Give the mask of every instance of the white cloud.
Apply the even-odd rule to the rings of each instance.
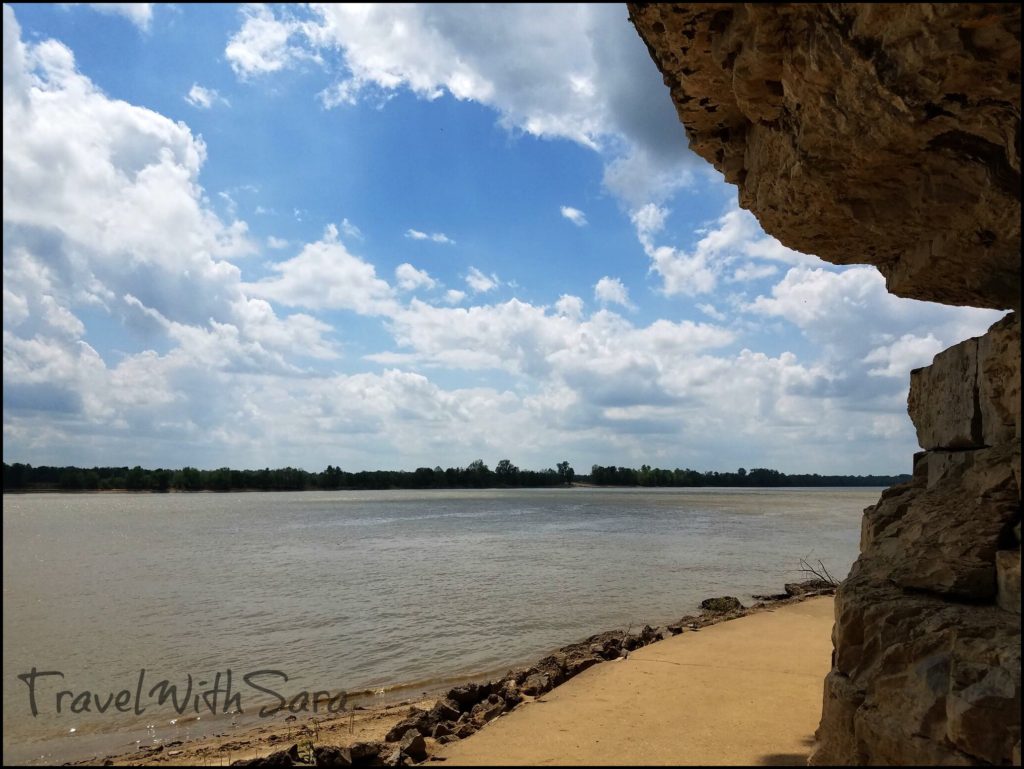
[[[117,15],[125,17],[142,30],[148,31],[153,17],[153,3],[85,3],[84,5],[98,12],[111,15]],[[78,4],[70,3],[66,5],[80,5]]]
[[[500,285],[500,281],[495,273],[488,276],[483,273],[477,268],[470,266],[469,273],[465,276],[465,280],[470,289],[475,293],[485,293],[490,291]]]
[[[868,375],[904,378],[909,370],[931,364],[936,354],[945,348],[942,343],[930,333],[924,337],[919,337],[912,334],[905,334],[890,345],[884,345],[873,350],[863,359],[864,363],[877,364],[877,366],[868,370]]]
[[[267,239],[267,246],[272,249],[278,250],[286,248],[289,246],[289,241],[285,239],[280,238],[270,235]]]
[[[765,260],[790,264],[822,264],[820,259],[787,249],[762,231],[754,216],[732,204],[715,223],[715,228],[702,231],[702,236],[690,252],[672,246],[655,244],[655,238],[664,228],[669,212],[666,208],[650,203],[633,212],[632,219],[640,242],[651,261],[651,270],[662,278],[662,291],[668,296],[682,294],[691,296],[710,293],[717,287],[719,277],[740,260],[747,260],[735,269],[731,277],[732,281],[747,281],[768,277],[778,270],[774,265],[758,264],[751,260]]]
[[[435,4],[391,5],[341,4],[270,10],[263,6],[245,10],[241,30],[231,38],[225,55],[242,78],[276,71],[305,60],[323,60],[327,51],[342,55],[346,75],[319,94],[327,108],[354,104],[367,96],[375,100],[405,88],[423,99],[434,100],[446,93],[459,100],[471,100],[494,109],[502,126],[538,137],[568,139],[600,152],[606,163],[605,185],[634,208],[650,201],[660,202],[692,180],[691,169],[701,164],[688,149],[685,136],[653,62],[621,6],[590,4],[476,6]]]
[[[572,295],[562,295],[555,304],[554,308],[557,314],[577,320],[582,318],[584,304],[582,298]]]
[[[562,216],[570,221],[577,226],[580,227],[586,226],[588,222],[584,213],[578,209],[567,206],[562,206],[560,210]]]
[[[454,245],[455,241],[443,233],[435,233],[431,234],[413,229],[408,229],[404,237],[415,240],[429,240],[433,242],[444,244]]]
[[[696,351],[723,346],[735,339],[732,332],[705,323],[659,321],[641,330],[614,313],[602,309],[585,321],[579,312],[582,303],[577,297],[562,297],[551,315],[545,308],[513,299],[499,304],[458,308],[437,307],[414,299],[391,318],[388,324],[399,346],[409,348],[417,359],[451,367],[472,369],[495,368],[535,377],[546,377],[556,373],[572,373],[592,384],[602,375],[614,369],[628,369],[641,358],[646,369],[670,366],[673,355],[684,357]],[[602,389],[619,386],[604,382]]]
[[[697,309],[709,317],[720,322],[726,321],[727,317],[724,313],[718,310],[714,305],[707,303],[702,303],[697,305]]]
[[[627,289],[620,279],[604,276],[595,284],[594,291],[595,298],[603,304],[617,304],[629,309],[635,309],[634,305],[630,302]]]
[[[851,358],[859,359],[878,346],[889,345],[907,334],[922,338],[933,337],[945,346],[983,332],[1004,314],[997,311],[954,307],[897,298],[886,291],[884,279],[874,267],[859,266],[839,270],[798,266],[790,269],[779,283],[772,288],[770,296],[759,296],[745,307],[755,314],[784,318],[798,327],[813,341],[849,351]]]
[[[209,89],[194,83],[185,97],[185,100],[192,105],[202,109],[209,109],[218,103],[229,105],[228,100],[220,96],[217,90],[213,89]]]
[[[290,18],[280,19],[264,4],[250,4],[243,7],[241,12],[244,20],[241,28],[228,42],[225,54],[233,70],[242,78],[277,71],[303,60],[319,60],[318,56],[296,39],[302,33],[302,24]],[[288,12],[282,8],[282,13]]]
[[[344,218],[341,223],[341,232],[347,237],[358,240],[363,240],[363,235],[360,229],[346,218]]]
[[[403,291],[413,291],[419,288],[432,289],[436,287],[438,283],[425,271],[419,270],[408,263],[403,263],[396,268],[395,273],[399,289]]]
[[[71,50],[51,39],[25,46],[12,8],[4,6],[4,311],[5,353],[4,386],[5,436],[25,436],[34,432],[57,437],[66,429],[111,440],[148,441],[165,422],[203,416],[203,386],[216,379],[223,390],[229,372],[262,369],[294,375],[300,369],[284,357],[329,359],[337,355],[326,324],[302,313],[279,318],[267,303],[243,294],[239,269],[228,260],[256,252],[243,221],[225,222],[212,211],[198,179],[206,147],[184,124],[107,96],[77,71]],[[124,352],[116,365],[109,365],[85,339],[84,308],[122,322],[131,336],[170,343],[168,353]],[[160,411],[169,403],[183,414]]]
[[[332,224],[327,227],[321,240],[306,245],[299,255],[289,260],[272,265],[272,269],[278,276],[243,285],[250,295],[266,298],[284,305],[317,309],[343,309],[366,315],[392,314],[396,306],[394,292],[388,283],[377,276],[374,266],[350,253],[338,239],[338,228]]]
[[[817,346],[822,359],[837,371],[837,387],[869,404],[872,398],[884,399],[885,407],[902,412],[905,402],[910,369],[929,363],[935,353],[968,337],[982,334],[1004,314],[996,311],[947,306],[898,298],[886,292],[884,279],[874,267],[827,268],[795,266],[770,291],[741,306],[742,310],[758,316],[783,319],[796,326],[806,338]],[[871,407],[880,407],[882,400]]]
[[[479,305],[499,283],[497,276],[471,267],[466,290],[447,290],[432,276],[405,263],[392,273],[338,241],[359,233],[346,219],[312,243],[291,240],[294,249],[261,280],[244,281],[235,257],[259,252],[245,225],[200,185],[206,146],[185,124],[105,95],[77,71],[70,50],[53,41],[23,44],[12,8],[4,7],[4,450],[15,461],[162,465],[323,467],[327,460],[353,468],[465,462],[480,455],[493,462],[513,445],[521,467],[541,467],[564,455],[582,470],[591,462],[720,468],[757,461],[797,471],[904,469],[915,438],[905,414],[906,368],[923,363],[935,349],[982,330],[1000,314],[896,300],[873,269],[830,269],[769,239],[730,210],[683,248],[665,244],[666,206],[634,205],[634,226],[654,265],[679,278],[690,262],[692,287],[707,278],[715,287],[742,272],[784,265],[789,271],[761,296],[716,297],[695,307],[714,322],[657,320],[642,326],[604,307],[588,314],[584,299],[567,293],[542,306],[518,299]],[[430,20],[426,28],[457,52],[477,41],[462,65],[434,59],[436,49],[399,51],[395,87],[407,87],[406,58],[427,57],[424,89],[461,65],[496,86],[488,98],[477,81],[443,83],[442,88],[489,101],[510,127],[552,137],[571,131],[594,131],[576,141],[597,145],[610,167],[641,145],[656,158],[657,126],[630,100],[633,65],[611,66],[627,42],[609,38],[612,17],[637,42],[620,9],[585,6],[544,11],[593,22],[594,27],[544,30],[560,80],[537,86],[540,64],[521,52],[491,51],[471,25],[478,11],[461,9],[364,10],[400,22],[406,12]],[[326,10],[307,31],[303,9],[288,8],[283,45],[268,39],[246,74],[310,59],[309,41],[324,33]],[[768,355],[742,346],[791,322],[804,336],[799,351]],[[117,353],[85,340],[97,312],[122,325]],[[339,373],[337,361],[354,338],[363,373]],[[493,13],[527,27],[550,18],[503,6]],[[596,302],[629,300],[621,282],[607,276]],[[392,64],[389,59],[350,92],[359,99]],[[593,110],[596,122],[569,125],[575,110]],[[429,304],[398,291],[436,289]],[[373,348],[374,331],[391,335],[391,349]],[[645,201],[642,180],[623,199]],[[525,70],[521,84],[511,75],[516,57]],[[250,8],[248,16],[267,19],[271,11]],[[562,104],[563,87],[579,100]],[[739,314],[725,328],[726,308]],[[270,236],[266,247],[289,244]]]
[[[752,262],[746,262],[736,268],[729,280],[731,282],[746,282],[763,279],[777,274],[779,270],[778,266],[773,264],[756,264]]]

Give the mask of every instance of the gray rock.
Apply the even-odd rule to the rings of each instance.
[[[424,739],[421,735],[410,732],[405,735],[399,743],[400,751],[415,763],[423,762],[427,757],[426,743]]]
[[[487,699],[475,705],[471,712],[470,717],[474,723],[480,726],[492,720],[499,715],[505,710],[506,704],[503,698],[496,694],[490,694]]]
[[[547,675],[540,673],[536,673],[527,677],[521,687],[521,693],[535,697],[551,689],[551,682]]]
[[[315,766],[322,767],[347,767],[351,766],[351,757],[348,750],[333,746],[318,746],[313,748]]]
[[[707,613],[718,614],[722,614],[731,612],[742,611],[744,607],[737,598],[730,596],[706,599],[701,602],[701,609]]]

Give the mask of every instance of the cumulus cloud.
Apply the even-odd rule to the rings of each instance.
[[[663,151],[672,167],[671,133],[680,130],[672,113],[666,123],[643,109],[648,76],[632,68],[647,56],[618,8],[555,7],[565,25],[510,6],[483,12],[433,7],[320,10],[247,8],[230,59],[241,76],[252,77],[338,50],[346,57],[350,98],[406,87],[429,99],[445,93],[491,105],[508,128],[596,147],[632,207],[633,225],[667,294],[694,294],[738,277],[746,284],[734,299],[713,295],[695,307],[707,321],[661,319],[642,325],[612,310],[630,301],[622,281],[606,276],[594,287],[596,309],[554,286],[547,303],[491,299],[499,277],[468,267],[467,290],[445,289],[434,277],[408,263],[376,262],[340,237],[360,239],[347,219],[310,242],[267,238],[265,247],[291,246],[278,262],[253,266],[238,258],[261,250],[228,205],[214,209],[200,183],[207,147],[185,124],[105,95],[77,69],[72,53],[57,41],[23,42],[12,8],[4,7],[4,450],[13,461],[220,466],[295,465],[315,469],[329,461],[356,468],[502,457],[511,445],[521,466],[545,466],[556,452],[584,469],[591,461],[719,468],[761,460],[792,471],[887,471],[905,467],[915,439],[905,413],[906,371],[946,345],[985,329],[999,314],[896,300],[874,270],[828,268],[765,237],[742,212],[730,210],[680,247],[667,241],[669,177],[661,191],[629,175]],[[375,64],[374,25],[425,19],[408,30],[414,42]],[[806,338],[798,350],[769,354],[748,348],[766,326],[793,325]],[[96,314],[122,326],[115,351],[87,334]],[[473,23],[530,44],[496,53]],[[768,266],[787,271],[769,290],[763,282]],[[650,99],[672,110],[655,75]],[[552,62],[527,53],[548,45]],[[408,292],[435,290],[429,302]],[[351,373],[352,354],[367,371]],[[353,19],[345,31],[331,22]]]
[[[809,339],[850,359],[862,359],[877,348],[889,346],[908,335],[924,340],[931,338],[946,347],[968,337],[980,334],[1004,314],[997,311],[969,308],[959,308],[898,298],[886,292],[884,279],[875,268],[863,266],[835,270],[831,268],[798,266],[790,269],[779,283],[772,287],[770,295],[761,295],[745,306],[746,311],[762,316],[782,318],[798,327]]]
[[[942,343],[930,333],[923,337],[907,334],[890,344],[877,347],[862,359],[864,363],[876,365],[868,370],[868,374],[874,376],[905,377],[908,370],[924,366],[930,365],[935,355],[945,349]]]
[[[477,268],[471,266],[468,273],[465,277],[466,285],[475,293],[486,293],[496,288],[501,282],[493,272],[490,276],[486,275]]]
[[[413,229],[408,229],[405,234],[405,237],[415,240],[427,240],[438,243],[445,244],[454,245],[455,241],[443,233],[437,233],[429,234],[425,232]]]
[[[35,433],[64,441],[64,429],[130,441],[146,440],[167,425],[200,418],[204,397],[200,388],[189,401],[191,384],[218,379],[222,390],[231,372],[259,369],[294,375],[300,368],[285,357],[330,359],[338,355],[326,324],[301,312],[281,318],[267,302],[245,295],[233,258],[256,252],[244,221],[223,222],[211,209],[197,178],[206,154],[205,144],[184,126],[146,109],[108,98],[77,70],[71,51],[53,39],[25,45],[12,9],[4,6],[4,362],[5,435],[35,446]],[[85,340],[84,311],[107,315],[137,337],[170,347],[162,356],[149,349],[124,353],[114,365]]]
[[[285,239],[280,238],[270,235],[267,239],[267,247],[277,250],[287,248],[289,245],[289,241]]]
[[[594,291],[595,298],[604,305],[613,304],[617,304],[629,309],[635,309],[633,304],[630,302],[627,289],[620,279],[604,276],[595,284]]]
[[[660,202],[692,180],[691,169],[701,164],[688,149],[684,133],[654,65],[621,6],[592,4],[531,6],[375,5],[315,5],[302,12],[292,8],[248,7],[243,13],[241,29],[231,38],[225,53],[234,70],[242,77],[266,74],[306,61],[324,61],[327,53],[340,54],[346,74],[319,94],[327,108],[355,104],[368,95],[375,100],[405,88],[424,100],[435,100],[446,94],[458,100],[470,100],[494,109],[502,126],[538,137],[567,139],[599,152],[606,161],[605,185],[633,208],[651,201]],[[499,47],[489,43],[497,38],[504,42]]]
[[[721,322],[726,320],[727,316],[713,305],[709,303],[701,303],[696,306],[704,314],[713,319]]]
[[[339,240],[337,226],[332,224],[325,229],[323,237],[317,242],[307,244],[297,257],[271,265],[271,269],[278,275],[256,282],[243,284],[249,295],[270,299],[283,305],[316,309],[347,310],[366,315],[380,315],[393,313],[395,306],[394,290],[386,281],[378,277],[373,265],[350,253]]]
[[[586,226],[588,222],[584,213],[578,209],[567,206],[562,206],[560,210],[562,216],[577,226],[580,227]]]
[[[420,288],[431,289],[437,287],[437,282],[425,271],[417,269],[408,263],[403,263],[396,268],[395,273],[398,287],[403,291],[413,291]]]
[[[228,42],[225,52],[228,61],[236,74],[243,78],[277,71],[304,60],[320,61],[319,57],[301,40],[302,24],[290,17],[279,17],[264,4],[249,4],[242,8],[243,25]],[[288,9],[280,9],[282,14],[288,13]]]
[[[817,348],[821,362],[835,372],[830,396],[843,395],[858,403],[858,408],[868,412],[904,414],[910,369],[929,364],[935,353],[966,338],[983,334],[1003,313],[990,310],[953,307],[898,298],[886,292],[884,279],[874,267],[831,268],[795,266],[770,291],[741,306],[741,310],[756,316],[779,319],[792,324]]]
[[[209,109],[219,103],[227,105],[230,103],[226,99],[220,96],[217,90],[203,87],[196,83],[194,83],[184,98],[189,103],[201,109]]]
[[[579,297],[572,295],[562,295],[555,304],[554,308],[557,314],[574,319],[578,319],[582,318],[584,306],[583,300]]]
[[[664,207],[650,203],[633,212],[631,217],[640,242],[651,261],[651,270],[662,279],[662,290],[665,294],[694,296],[714,292],[721,275],[738,262],[745,260],[733,269],[730,281],[743,282],[769,277],[777,271],[777,265],[758,263],[753,260],[794,264],[822,264],[820,259],[791,250],[763,232],[753,215],[732,203],[712,227],[698,233],[701,237],[691,250],[656,244],[656,237],[662,232],[670,212]]]

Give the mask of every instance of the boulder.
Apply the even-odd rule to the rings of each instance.
[[[480,726],[492,720],[506,710],[506,704],[503,698],[496,694],[490,694],[487,699],[474,706],[471,712],[470,716],[472,720],[476,725]]]
[[[461,708],[457,702],[451,699],[446,698],[437,701],[431,709],[430,714],[435,721],[453,721],[457,720],[461,712]]]
[[[453,735],[459,739],[463,739],[475,733],[478,729],[478,727],[470,721],[466,721],[457,725],[453,733]]]
[[[836,588],[835,584],[826,580],[820,579],[813,579],[797,583],[788,583],[784,585],[785,594],[782,598],[828,593],[833,593]]]
[[[417,763],[424,761],[427,757],[426,744],[424,738],[420,735],[409,731],[402,739],[399,743],[399,747],[402,753],[414,762]]]
[[[494,684],[490,682],[486,683],[470,683],[455,687],[448,692],[446,697],[456,703],[461,712],[468,712],[478,702],[484,699],[494,691]]]
[[[351,766],[351,758],[348,750],[334,746],[318,746],[313,749],[315,767],[347,767]]]
[[[452,721],[445,721],[437,724],[435,726],[432,733],[433,738],[437,739],[451,734],[455,725]]]
[[[506,704],[506,709],[512,709],[523,700],[519,692],[519,687],[514,679],[507,679],[502,682],[498,692]]]
[[[742,611],[744,607],[736,597],[729,596],[704,599],[700,604],[702,611],[713,614],[721,614],[738,611]]]
[[[527,695],[536,697],[550,690],[552,686],[550,679],[546,674],[540,673],[535,673],[528,676],[521,686],[521,692]]]
[[[417,715],[411,716],[403,720],[391,728],[385,736],[385,742],[395,742],[400,740],[406,733],[411,732],[419,734],[424,730],[428,732],[432,728],[432,724],[428,725],[429,720],[428,715],[425,711],[420,711]]]
[[[374,765],[378,760],[382,753],[388,750],[388,746],[380,742],[374,741],[359,741],[351,744],[347,748],[348,756],[352,766],[361,766]]]
[[[602,661],[603,658],[588,651],[585,653],[579,653],[571,655],[567,658],[566,665],[566,677],[570,678],[580,673],[590,667]]]

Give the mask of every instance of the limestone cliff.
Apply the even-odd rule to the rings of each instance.
[[[630,4],[632,19],[662,72],[694,150],[740,187],[740,204],[756,213],[764,228],[787,246],[841,264],[869,262],[884,272],[891,293],[920,299],[1003,309],[1020,309],[1020,7],[1013,4],[703,4]]]
[[[694,149],[739,186],[740,202],[783,244],[839,264],[866,263],[878,266],[894,294],[950,304],[1020,310],[1020,6],[991,4],[821,5],[629,4],[631,18],[658,65]],[[996,324],[984,336],[958,344],[912,375],[909,409],[921,446],[910,483],[887,490],[863,518],[860,557],[837,594],[833,670],[825,681],[822,719],[812,763],[875,764],[1020,764],[1020,319],[1016,312]]]

